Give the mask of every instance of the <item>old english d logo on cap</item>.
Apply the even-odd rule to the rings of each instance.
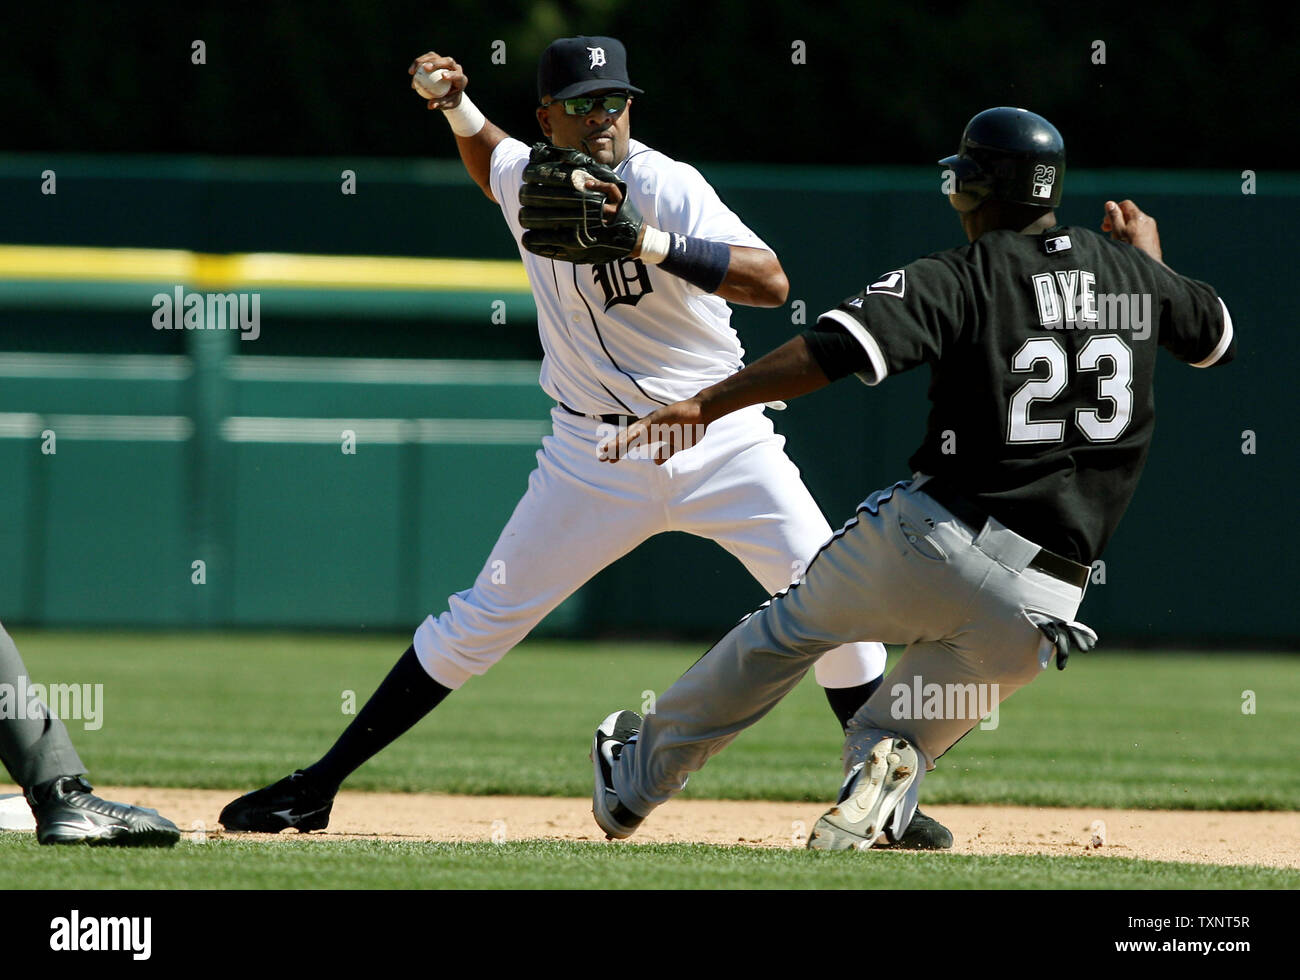
[[[617,39],[599,36],[579,36],[557,39],[543,53],[539,61],[538,74],[538,100],[572,98],[599,91],[624,91],[639,95],[644,91],[630,83],[627,70],[627,56],[624,46]]]

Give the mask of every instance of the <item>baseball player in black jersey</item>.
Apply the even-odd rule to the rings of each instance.
[[[1133,495],[1153,436],[1153,372],[1158,345],[1196,368],[1225,364],[1236,354],[1231,317],[1211,286],[1179,275],[1164,265],[1156,224],[1130,201],[1105,203],[1104,234],[1055,222],[1065,166],[1063,139],[1046,119],[1022,109],[998,108],[979,113],[966,127],[958,154],[939,161],[970,244],[916,260],[884,275],[819,319],[817,326],[729,378],[631,425],[607,450],[611,461],[622,458],[654,425],[663,460],[678,450],[676,439],[747,405],[806,394],[851,373],[870,386],[924,363],[931,367],[929,427],[910,463],[914,476],[870,496],[813,559],[804,578],[742,621],[660,698],[652,716],[613,712],[593,739],[594,816],[608,836],[626,837],[715,753],[773,708],[827,648],[865,636],[907,646],[892,674],[852,720],[844,751],[845,778],[837,803],[817,821],[807,845],[817,849],[865,848],[906,831],[924,773],[994,704],[1032,680],[1055,658],[1060,669],[1073,649],[1091,649],[1097,636],[1076,619],[1093,560],[1100,556]],[[912,691],[943,692],[938,711],[917,711]]]

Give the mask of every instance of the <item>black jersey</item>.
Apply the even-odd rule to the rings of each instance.
[[[931,409],[925,440],[909,462],[913,470],[946,480],[1007,526],[1044,547],[1087,565],[1100,555],[1129,504],[1147,455],[1154,427],[1153,379],[1157,345],[1199,368],[1228,362],[1235,353],[1231,317],[1211,286],[1174,273],[1138,249],[1084,228],[1058,227],[1036,236],[1001,230],[985,233],[975,243],[925,257],[882,277],[819,319],[818,330],[845,330],[862,349],[859,376],[870,385],[926,362],[932,366]]]

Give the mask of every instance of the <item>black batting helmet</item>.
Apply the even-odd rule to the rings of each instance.
[[[1055,208],[1060,203],[1065,165],[1064,143],[1058,130],[1043,117],[1022,108],[998,107],[980,112],[969,121],[963,133],[958,154],[940,159],[939,164],[953,172],[955,184],[950,198],[959,211],[971,211],[990,198],[1027,205]]]

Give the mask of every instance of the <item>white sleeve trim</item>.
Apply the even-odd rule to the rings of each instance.
[[[1219,340],[1212,352],[1203,360],[1191,365],[1197,368],[1209,368],[1219,361],[1232,342],[1234,331],[1231,317],[1226,305],[1220,296],[1219,301],[1222,309],[1224,322],[1223,331]]]
[[[844,327],[866,352],[874,372],[874,378],[868,378],[864,372],[857,372],[857,376],[865,384],[872,386],[879,384],[889,373],[883,353],[874,337],[853,317],[841,310],[835,309],[826,312],[818,319],[829,319]]]

